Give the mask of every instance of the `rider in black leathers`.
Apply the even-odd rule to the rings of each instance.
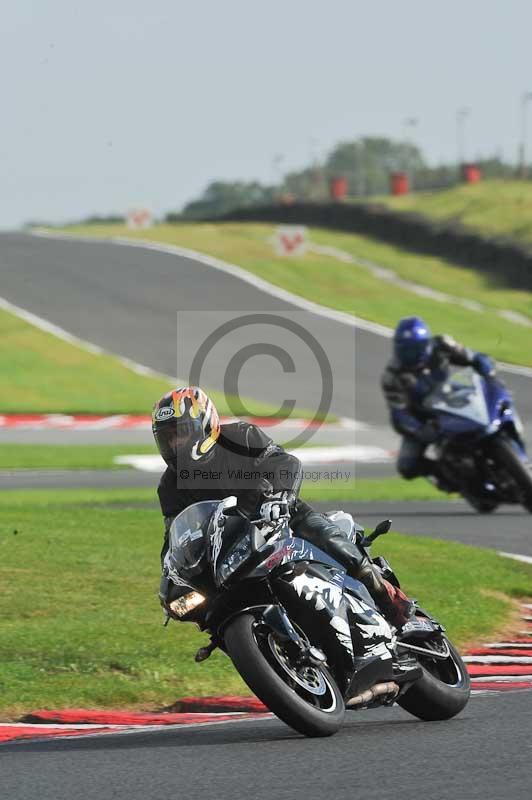
[[[405,479],[433,475],[442,489],[447,489],[447,484],[436,461],[425,457],[425,449],[438,438],[438,429],[433,419],[423,410],[422,401],[436,386],[447,378],[450,365],[471,366],[484,377],[495,376],[495,366],[492,360],[484,354],[475,352],[463,346],[447,335],[433,337],[424,321],[416,316],[400,320],[394,333],[394,354],[384,370],[381,383],[394,429],[403,436],[397,463],[398,471]]]
[[[368,558],[325,516],[318,513],[298,497],[301,481],[301,465],[298,459],[276,444],[257,426],[242,421],[221,425],[212,402],[199,387],[184,387],[164,395],[154,407],[152,429],[160,452],[168,466],[159,483],[158,493],[165,524],[165,531],[162,558],[167,551],[169,530],[174,517],[190,505],[203,500],[220,500],[232,495],[236,496],[240,510],[249,517],[273,522],[286,513],[290,516],[290,524],[295,534],[306,539],[342,564],[350,574],[364,584],[389,622],[400,628],[412,614],[413,605],[403,592],[386,581]]]

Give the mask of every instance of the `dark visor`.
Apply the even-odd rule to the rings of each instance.
[[[429,344],[425,341],[417,341],[407,341],[397,342],[395,345],[395,353],[400,362],[405,366],[416,366],[419,362],[423,360],[429,349]]]
[[[193,445],[201,439],[202,435],[202,428],[199,420],[186,420],[180,421],[175,419],[154,426],[154,435],[160,454],[167,464],[173,464],[182,455],[189,455]]]

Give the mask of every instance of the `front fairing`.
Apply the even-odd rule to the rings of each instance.
[[[307,540],[287,535],[275,541],[263,544],[254,552],[249,551],[248,560],[242,564],[238,571],[230,576],[230,581],[246,579],[262,579],[280,568],[293,563],[308,561],[319,563],[338,568],[338,563],[324,552],[311,544]]]
[[[496,412],[489,381],[485,380],[472,369],[468,368],[458,371],[454,371],[445,382],[438,386],[428,395],[423,404],[424,411],[437,418],[440,432],[444,438],[452,438],[466,436],[477,438],[490,432],[490,427],[496,417]]]
[[[259,580],[269,577],[273,580],[279,576],[290,580],[293,575],[302,574],[305,570],[305,561],[310,569],[319,570],[337,588],[340,593],[345,590],[350,596],[355,597],[367,604],[372,608],[376,609],[375,603],[365,586],[359,581],[347,575],[345,568],[324,552],[307,541],[297,537],[287,537],[273,543],[267,543],[251,554],[249,558],[241,568],[233,573],[227,582],[228,586],[238,581],[252,581]]]
[[[510,428],[515,437],[522,443],[523,431],[523,425],[519,415],[513,404],[513,400],[512,395],[505,385],[496,379],[490,379],[485,381],[486,400],[491,421],[489,433],[495,433],[502,428]]]

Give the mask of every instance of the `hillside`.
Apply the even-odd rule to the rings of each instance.
[[[525,244],[532,244],[532,181],[502,180],[492,180],[470,185],[462,185],[451,189],[432,192],[421,192],[401,197],[379,197],[378,201],[397,211],[416,212],[428,217],[450,222],[459,222],[467,227],[488,235],[502,235],[511,237]]]

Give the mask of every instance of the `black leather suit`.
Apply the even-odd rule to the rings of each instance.
[[[264,499],[265,480],[273,487],[273,492],[288,492],[291,496],[291,526],[295,533],[326,552],[346,567],[357,578],[364,558],[358,547],[349,541],[337,526],[298,497],[302,477],[300,461],[274,442],[257,426],[244,422],[222,424],[220,437],[208,458],[196,462],[190,457],[180,460],[178,464],[169,466],[163,474],[158,487],[158,494],[165,523],[165,534],[161,558],[166,553],[168,546],[168,532],[173,519],[189,505],[206,499],[217,500],[235,494],[240,509],[250,518],[255,518]]]

